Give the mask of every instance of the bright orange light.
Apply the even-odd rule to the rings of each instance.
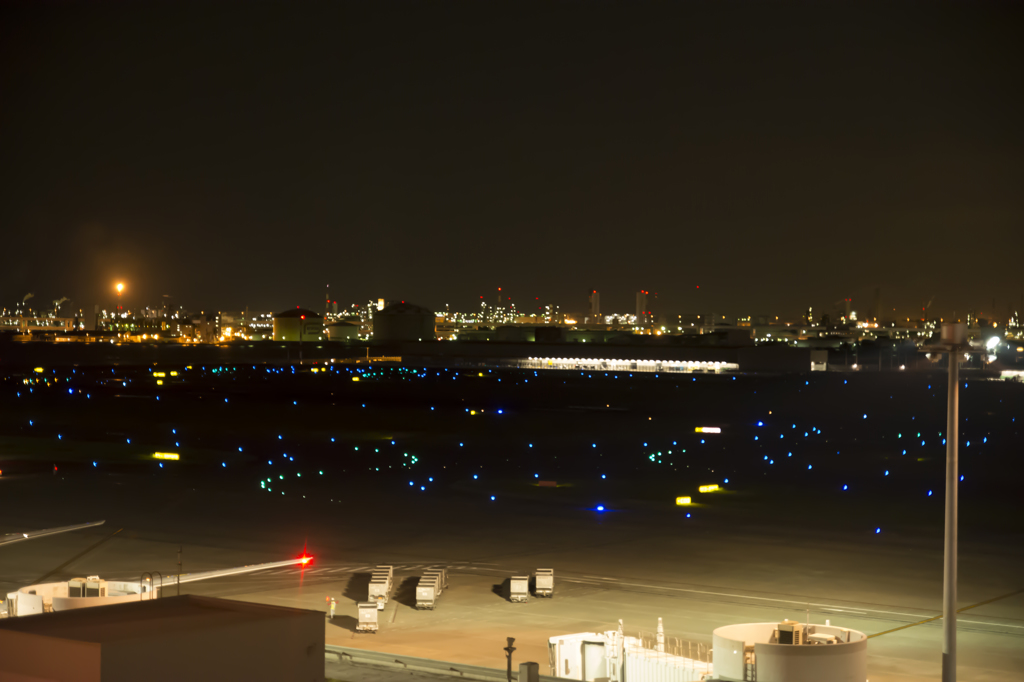
[[[123,283],[119,282],[120,283],[117,283],[115,288],[119,294],[123,291],[125,286]]]
[[[309,556],[304,556],[300,558],[300,562],[305,565],[307,563],[312,560],[313,557]]]

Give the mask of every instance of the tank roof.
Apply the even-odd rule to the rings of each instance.
[[[296,307],[295,309],[291,309],[278,313],[273,316],[275,319],[282,318],[300,318],[302,317],[316,319],[320,319],[322,316],[314,311],[307,309]]]
[[[418,305],[403,301],[391,304],[380,310],[374,314],[375,316],[384,315],[395,315],[424,314],[434,316],[433,311]]]

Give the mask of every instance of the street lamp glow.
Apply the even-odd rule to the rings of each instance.
[[[118,282],[115,287],[115,288],[118,293],[118,294],[122,293],[125,287],[125,286],[122,282]]]

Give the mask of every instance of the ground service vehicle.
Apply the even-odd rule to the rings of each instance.
[[[515,602],[527,602],[529,598],[529,576],[515,576],[510,579],[510,601]]]
[[[538,597],[553,597],[554,585],[554,578],[553,569],[538,568],[535,572],[534,579],[534,594]]]
[[[372,601],[358,603],[358,619],[356,629],[357,632],[372,632],[376,633],[378,629],[378,612],[377,603]]]
[[[424,576],[432,575],[436,575],[438,579],[438,583],[437,590],[438,594],[442,593],[448,587],[447,572],[446,568],[440,567],[442,568],[431,568],[424,571]]]
[[[416,587],[416,609],[434,609],[440,592],[438,575],[425,575],[420,578]]]
[[[393,567],[389,565],[379,565],[374,570],[372,574],[368,590],[368,601],[376,602],[378,610],[383,610],[390,598],[390,594],[393,586]]]

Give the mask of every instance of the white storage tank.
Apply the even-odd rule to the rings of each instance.
[[[274,341],[322,341],[324,336],[323,318],[319,314],[313,311],[297,307],[274,315],[273,320],[273,335]]]
[[[388,341],[428,341],[436,339],[435,324],[436,319],[434,313],[426,308],[403,301],[398,303],[393,303],[374,313],[373,318],[373,340]]]
[[[864,682],[867,678],[867,638],[864,633],[846,628],[786,620],[781,622],[738,624],[717,628],[713,633],[713,655],[715,679],[725,682],[741,682],[748,679],[755,679],[759,682]],[[757,677],[751,678],[747,671],[752,667]]]

